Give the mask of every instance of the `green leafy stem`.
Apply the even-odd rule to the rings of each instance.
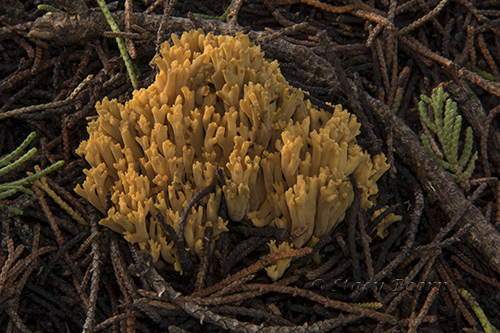
[[[128,52],[123,38],[117,37],[116,40],[118,46],[124,62],[131,81],[132,85],[134,89],[138,89],[138,85],[137,76],[132,60]],[[118,25],[114,19],[106,4],[106,0],[96,0],[100,7],[102,12],[106,19],[110,27],[113,32],[120,32]]]
[[[429,138],[425,133],[422,133],[421,140],[423,144],[429,152],[444,168],[452,173],[456,181],[464,188],[468,188],[468,181],[474,170],[477,157],[477,151],[472,156],[473,140],[473,131],[471,127],[466,128],[462,154],[458,158],[459,145],[459,141],[461,133],[462,117],[457,114],[457,103],[451,99],[441,86],[432,91],[431,97],[420,95],[421,100],[418,105],[420,116],[423,122],[436,136],[441,146],[442,152],[434,145],[432,145],[433,138]],[[433,119],[432,121],[427,111],[429,104],[433,110]]]
[[[48,167],[33,174],[18,180],[6,183],[0,183],[0,200],[5,199],[19,192],[25,192],[23,193],[33,194],[32,190],[25,186],[29,185],[32,182],[39,179],[64,165],[64,161],[62,159]],[[37,133],[33,132],[21,143],[19,147],[9,154],[1,158],[0,159],[0,177],[10,172],[25,162],[37,152],[37,148],[33,148],[24,153],[25,150],[35,137]],[[18,214],[22,214],[21,210],[10,207],[8,207],[9,212]],[[0,208],[4,206],[0,203]],[[13,160],[17,157],[20,157],[16,160]]]

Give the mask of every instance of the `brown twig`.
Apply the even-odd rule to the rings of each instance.
[[[105,329],[109,326],[113,324],[132,317],[142,317],[142,314],[136,311],[132,311],[130,312],[121,314],[113,316],[109,318],[97,325],[92,329],[92,332],[97,332]]]
[[[387,95],[390,89],[390,83],[387,68],[387,66],[383,50],[383,47],[381,42],[378,38],[376,39],[375,40],[375,45],[377,57],[379,62],[382,76],[382,80],[385,90],[385,95]]]
[[[473,72],[477,72],[477,64],[475,48],[474,43],[474,29],[471,25],[467,26],[467,37],[468,53],[471,66]]]
[[[133,9],[132,0],[126,0],[125,3],[125,32],[130,32],[131,30]],[[126,38],[125,41],[128,53],[132,59],[136,59],[137,55],[133,40]]]
[[[187,271],[185,272],[190,272],[192,267],[192,261],[186,248],[183,241],[184,235],[182,232],[182,238],[180,238],[178,234],[171,225],[166,222],[162,214],[158,211],[157,218],[175,245],[177,255],[179,259],[179,263],[182,269]]]
[[[439,286],[435,286],[429,293],[424,304],[421,309],[418,315],[415,319],[410,321],[408,333],[416,333],[418,328],[422,323],[430,308],[438,294],[439,290]]]
[[[472,72],[464,68],[461,68],[458,72],[459,76],[464,78],[473,83],[476,84],[486,91],[500,98],[500,85],[499,85],[494,82],[488,80],[478,74],[474,72]]]
[[[495,192],[496,198],[495,206],[496,206],[495,225],[497,228],[500,226],[500,180],[497,184]]]
[[[174,6],[177,2],[177,0],[168,0],[168,2],[165,0],[164,3],[164,9],[160,24],[159,24],[157,32],[156,45],[156,50],[158,54],[159,52],[159,47],[163,40],[162,41],[162,36],[164,27],[167,23],[173,11]]]
[[[300,249],[288,251],[289,252],[274,253],[258,261],[252,265],[233,275],[228,276],[226,279],[213,286],[201,290],[192,294],[191,297],[205,297],[225,287],[234,282],[254,273],[270,264],[274,263],[278,260],[301,257],[312,253],[312,248],[308,247],[305,247]]]
[[[34,186],[33,185],[33,190],[42,207],[42,209],[46,216],[49,222],[51,228],[56,238],[58,244],[60,248],[64,245],[65,241],[59,228],[56,223],[52,213],[47,203],[43,194],[38,187]]]
[[[91,57],[93,53],[93,48],[91,44],[87,44],[85,50],[80,59],[80,63],[74,75],[69,79],[62,84],[67,87],[70,91],[75,89],[84,79],[84,76],[87,70]]]
[[[154,10],[161,5],[163,5],[164,2],[168,0],[157,0],[147,8],[144,12],[144,14],[148,15],[152,13],[153,13]]]
[[[424,208],[424,197],[421,189],[419,187],[415,194],[415,207],[411,216],[411,223],[409,227],[408,237],[405,244],[401,249],[398,255],[385,267],[374,276],[371,280],[367,281],[367,283],[372,284],[376,283],[380,281],[385,277],[406,258],[413,246],[420,221],[421,214]],[[357,298],[363,290],[359,289],[352,293],[351,298]]]
[[[451,259],[456,263],[465,271],[480,280],[487,283],[496,288],[500,288],[500,282],[499,282],[494,279],[481,274],[469,266],[458,257],[456,256],[451,256]]]
[[[32,75],[37,75],[42,63],[43,49],[39,46],[37,45],[35,50],[35,56],[31,72]]]
[[[480,147],[480,154],[486,178],[487,177],[491,177],[491,172],[490,167],[488,159],[488,150],[487,148],[490,129],[491,124],[493,120],[500,111],[500,106],[497,106],[489,112],[485,122],[483,130],[481,134]]]
[[[363,249],[364,257],[368,275],[368,279],[371,280],[374,278],[374,271],[372,258],[370,246],[370,242],[369,237],[366,232],[365,225],[362,218],[359,218],[360,213],[358,216],[358,227],[361,238],[361,242]],[[380,302],[381,298],[380,294],[375,285],[373,285],[372,291],[373,291],[375,299]]]
[[[458,308],[464,317],[470,325],[474,327],[480,326],[473,316],[465,306],[462,301],[459,295],[458,290],[453,282],[450,278],[447,272],[450,270],[442,258],[439,258],[436,267],[439,274],[445,283],[446,286]]]
[[[338,256],[332,256],[324,263],[321,266],[314,270],[310,271],[306,274],[306,278],[310,280],[314,280],[326,272],[338,262],[340,258],[340,256],[336,255]]]
[[[234,0],[230,9],[230,11],[228,15],[229,24],[233,25],[237,25],[237,16],[240,9],[243,3],[243,0]]]
[[[492,56],[484,39],[483,34],[479,33],[476,38],[479,47],[490,68],[493,73],[493,74],[497,80],[500,80],[500,73],[498,67],[495,62]]]
[[[104,259],[100,244],[97,241],[92,244],[92,273],[90,293],[89,300],[89,305],[87,309],[85,320],[83,327],[83,332],[86,333],[92,332],[91,331],[94,326],[95,313],[97,305],[99,286],[101,279],[101,272]],[[93,233],[97,232],[97,217],[92,215],[91,222],[91,229]]]
[[[369,35],[366,41],[365,45],[369,48],[371,47],[374,41],[383,29],[383,27],[381,24],[377,24],[373,29],[371,23],[368,27],[369,31]]]
[[[268,42],[274,39],[281,37],[285,35],[292,34],[296,33],[297,31],[301,31],[310,25],[306,22],[302,22],[304,23],[297,24],[284,28],[281,29],[275,32],[270,29],[266,28],[271,34],[269,35],[256,40],[257,41],[254,42],[263,44]]]
[[[421,26],[428,21],[435,18],[444,7],[448,1],[449,0],[441,0],[439,4],[433,10],[422,17],[408,26],[404,28],[398,30],[397,34],[405,35]]]
[[[270,292],[284,293],[296,296],[304,297],[313,301],[317,302],[325,307],[330,307],[342,311],[364,316],[383,322],[387,322],[395,325],[396,318],[390,315],[381,313],[377,311],[365,308],[355,305],[335,300],[330,299],[327,297],[321,296],[314,292],[294,287],[276,285],[258,284],[250,284],[248,285],[242,286],[242,289],[247,291]]]
[[[301,2],[315,7],[335,14],[339,14],[351,12],[359,8],[359,6],[357,5],[336,6],[332,6],[321,2],[316,0],[301,0]]]
[[[152,39],[152,35],[150,34],[145,33],[127,32],[115,32],[107,31],[103,33],[103,37],[108,38],[124,38],[132,41],[133,40],[148,40]]]
[[[412,37],[408,36],[405,37],[401,35],[398,35],[398,39],[399,39],[406,45],[414,51],[421,54],[430,59],[435,61],[444,66],[448,68],[454,68],[454,65],[452,61],[441,56],[432,51],[421,43]]]
[[[205,277],[206,277],[209,264],[209,259],[211,244],[212,243],[213,229],[212,227],[205,227],[205,234],[203,240],[203,253],[199,267],[197,278],[195,284],[195,292],[200,290],[203,288],[205,281]]]

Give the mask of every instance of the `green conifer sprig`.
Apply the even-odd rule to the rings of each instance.
[[[466,290],[464,289],[460,289],[461,296],[469,303],[480,322],[483,328],[485,333],[500,333],[500,330],[495,327],[489,320],[487,316],[476,299]]]
[[[54,7],[50,5],[44,4],[39,4],[37,7],[38,9],[43,10],[50,12],[55,12],[64,13],[64,11]]]
[[[139,85],[137,79],[137,74],[134,68],[134,65],[126,47],[125,41],[123,38],[117,37],[116,40],[118,46],[124,62],[131,81],[132,85],[134,89],[138,89]],[[102,12],[108,23],[108,24],[113,32],[120,32],[119,27],[112,15],[107,5],[105,0],[96,0],[100,7]]]
[[[0,200],[5,199],[19,192],[29,193],[30,195],[34,193],[27,186],[32,182],[41,178],[42,177],[64,165],[64,161],[61,160],[34,174],[12,182],[4,183],[0,183]],[[0,159],[0,177],[8,173],[16,168],[26,161],[38,151],[35,147],[25,153],[24,151],[35,137],[37,133],[33,132],[23,141],[19,147],[9,154],[1,158]],[[22,211],[8,206],[9,212],[18,214],[22,214]],[[20,156],[17,160],[13,161],[13,159],[19,156]],[[2,208],[3,204],[0,204],[0,208]]]
[[[468,181],[474,170],[477,157],[477,151],[472,156],[473,140],[473,131],[471,127],[468,127],[465,132],[464,146],[460,157],[458,157],[462,121],[462,117],[457,114],[457,103],[452,100],[442,87],[438,87],[432,91],[431,97],[420,95],[419,110],[420,116],[425,126],[435,133],[441,147],[443,153],[434,151],[430,142],[433,138],[428,138],[426,134],[422,132],[421,139],[422,143],[430,153],[444,168],[452,173],[456,181],[463,187],[469,189]],[[427,109],[429,104],[433,110],[433,121],[429,116]],[[443,158],[438,157],[438,154],[443,156]]]
[[[36,134],[37,133],[33,132],[28,135],[28,136],[21,144],[21,145],[12,152],[9,154],[5,156],[0,159],[0,167],[3,167],[8,164],[14,158],[22,154],[22,151],[29,145],[36,135]],[[3,174],[1,170],[0,171],[0,176],[8,172],[10,171],[5,171]]]

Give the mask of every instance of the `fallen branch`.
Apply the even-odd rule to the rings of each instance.
[[[105,31],[109,31],[109,26],[102,12],[90,12],[89,14],[73,15],[66,13],[49,12],[34,21],[27,36],[29,38],[36,38],[49,41],[60,46],[65,46],[77,44],[84,44],[102,36]],[[175,31],[187,31],[200,28],[206,31],[213,31],[221,33],[234,33],[238,26],[226,24],[216,20],[192,19],[177,17],[170,17],[168,23],[168,30]],[[136,26],[138,26],[155,35],[161,23],[162,15],[147,15],[139,13],[137,14],[132,14],[132,20]],[[118,25],[121,31],[125,30],[125,11],[112,12],[112,16]]]

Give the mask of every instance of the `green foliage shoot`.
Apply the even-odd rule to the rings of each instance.
[[[474,170],[477,157],[477,151],[472,156],[473,140],[473,131],[471,127],[466,128],[462,152],[459,158],[459,144],[461,132],[462,118],[457,112],[457,103],[451,99],[441,86],[432,91],[431,97],[420,95],[419,110],[420,116],[425,126],[435,134],[439,142],[442,151],[436,151],[437,147],[430,144],[432,139],[422,132],[421,139],[422,143],[433,157],[447,170],[452,173],[453,177],[458,184],[466,189],[469,189],[469,180]],[[431,119],[427,111],[429,104],[432,108],[433,112],[433,119]]]
[[[61,10],[52,6],[45,4],[39,4],[37,7],[38,9],[43,10],[50,12],[56,12],[63,13],[65,12]]]
[[[32,182],[41,178],[42,177],[64,165],[64,161],[61,160],[42,170],[34,174],[15,181],[4,183],[0,182],[0,200],[6,199],[18,192],[22,192],[30,194],[34,193],[27,186]],[[33,132],[21,143],[19,147],[9,154],[0,158],[0,177],[5,175],[25,162],[37,152],[36,148],[31,149],[25,153],[24,151],[35,137],[37,133]],[[22,214],[21,210],[11,207],[7,207],[10,213]],[[0,204],[1,209],[4,205]],[[17,157],[20,157],[16,160],[13,160]]]

